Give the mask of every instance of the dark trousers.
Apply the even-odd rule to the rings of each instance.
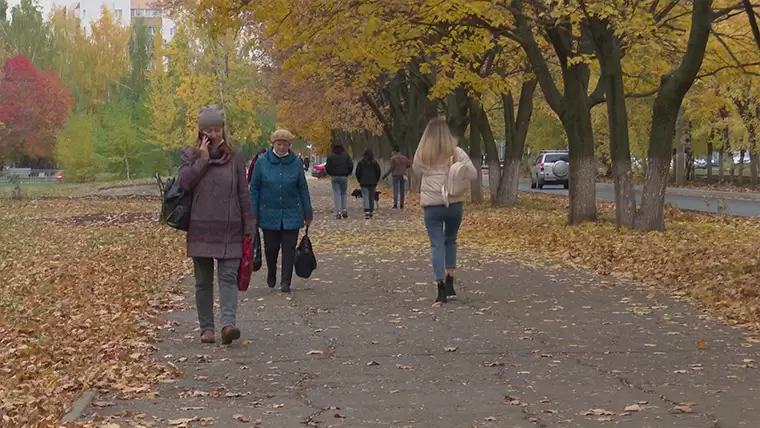
[[[263,230],[264,245],[264,249],[268,272],[267,279],[268,285],[273,286],[276,282],[277,261],[280,250],[282,251],[281,284],[287,285],[291,284],[295,256],[299,230]]]

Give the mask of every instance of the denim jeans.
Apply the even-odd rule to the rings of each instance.
[[[375,201],[376,186],[362,186],[361,191],[363,199],[364,211],[366,213],[374,213]]]
[[[347,199],[348,181],[348,177],[336,176],[331,177],[331,181],[333,193],[335,213],[340,213],[347,210]]]
[[[444,281],[446,274],[446,269],[456,269],[457,235],[461,224],[463,213],[463,205],[461,202],[452,204],[448,207],[441,205],[424,207],[424,220],[431,247],[433,272],[436,281]]]
[[[393,196],[393,206],[395,207],[399,206],[399,201],[402,208],[405,200],[405,182],[403,174],[398,176],[394,175],[392,176]]]
[[[214,299],[213,283],[214,271],[214,259],[193,257],[195,278],[195,297],[199,323],[201,332],[209,330],[214,331],[214,315],[213,311]],[[237,276],[240,259],[217,259],[217,270],[222,327],[234,326],[236,322],[236,313],[238,301],[238,293]]]

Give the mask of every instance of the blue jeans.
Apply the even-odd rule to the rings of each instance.
[[[394,175],[392,176],[393,196],[393,206],[396,207],[399,205],[399,199],[400,201],[400,206],[403,207],[405,198],[405,181],[403,175],[398,176]]]
[[[369,213],[370,214],[374,213],[375,201],[376,186],[361,186],[361,194],[362,192],[364,210],[365,214]]]
[[[444,281],[446,274],[446,269],[456,269],[457,235],[461,224],[463,213],[463,205],[461,202],[452,204],[448,207],[441,205],[424,207],[424,220],[431,246],[433,271],[436,281]]]
[[[348,181],[348,177],[342,176],[332,176],[331,179],[333,193],[335,213],[339,213],[343,212],[347,210],[347,199]]]

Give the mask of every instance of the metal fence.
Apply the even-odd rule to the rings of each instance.
[[[9,181],[13,176],[18,177],[20,182],[54,182],[59,171],[56,169],[43,169],[21,168],[6,168],[0,171],[0,181]]]

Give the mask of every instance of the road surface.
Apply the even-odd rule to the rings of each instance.
[[[760,217],[760,194],[753,193],[718,192],[693,189],[674,189],[668,188],[665,201],[683,210],[717,213],[747,217]],[[541,193],[567,196],[569,191],[560,186],[549,185],[541,189],[531,189],[529,181],[521,182],[519,189],[520,191]],[[597,200],[614,201],[614,189],[611,183],[597,183]],[[635,190],[637,203],[641,203],[641,188],[637,186]],[[483,185],[488,188],[488,176],[484,172]]]

